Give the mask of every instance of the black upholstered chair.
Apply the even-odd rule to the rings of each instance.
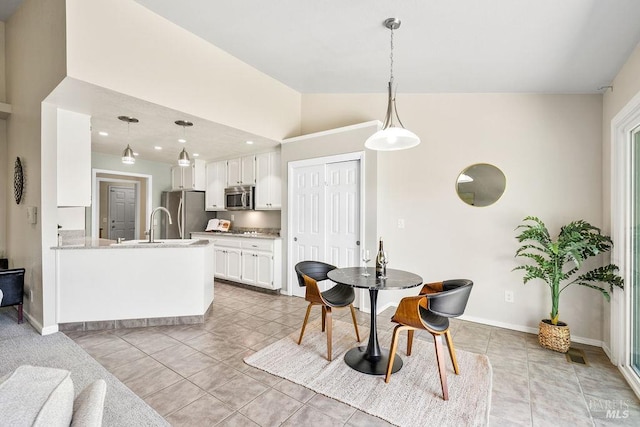
[[[403,298],[400,303],[391,321],[399,324],[394,329],[387,372],[385,378],[385,382],[389,382],[398,342],[399,333],[408,330],[407,351],[407,356],[411,356],[414,330],[425,330],[432,334],[434,338],[436,356],[444,400],[448,400],[448,389],[446,379],[446,372],[441,338],[444,334],[455,373],[460,374],[454,347],[449,328],[449,318],[463,315],[473,284],[472,280],[462,279],[426,284],[423,288],[419,296]]]
[[[2,298],[0,302],[0,307],[18,305],[18,323],[22,323],[23,319],[23,306],[24,284],[24,280],[25,268],[18,268],[16,269],[0,270],[0,289],[2,292]]]
[[[312,306],[319,305],[322,307],[322,331],[327,331],[327,360],[332,361],[332,309],[337,308],[350,307],[352,318],[355,330],[357,341],[360,341],[359,333],[353,303],[355,296],[353,288],[338,284],[326,291],[320,292],[317,282],[328,280],[327,273],[337,267],[323,262],[315,261],[303,261],[296,264],[295,269],[298,279],[299,285],[306,287],[305,300],[309,302],[299,338],[298,345],[301,344]]]

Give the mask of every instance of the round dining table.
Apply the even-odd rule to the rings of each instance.
[[[389,358],[389,350],[381,349],[378,341],[376,312],[378,291],[383,290],[399,290],[418,286],[422,284],[422,278],[416,274],[396,269],[387,269],[385,278],[376,277],[375,268],[355,267],[338,268],[328,272],[327,276],[331,280],[342,285],[369,290],[371,315],[369,340],[367,346],[355,347],[347,352],[344,359],[347,365],[356,370],[370,375],[385,375]],[[400,370],[403,363],[401,358],[396,355],[392,370],[393,374]],[[362,276],[365,271],[371,274],[368,276]]]

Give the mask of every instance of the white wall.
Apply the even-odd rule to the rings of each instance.
[[[466,312],[466,316],[490,323],[523,329],[536,328],[540,319],[548,317],[551,305],[547,286],[540,282],[523,285],[520,272],[510,271],[520,263],[513,257],[517,247],[515,228],[526,215],[537,215],[546,222],[552,233],[557,233],[561,225],[575,219],[583,219],[602,227],[602,202],[601,125],[602,99],[601,95],[439,94],[398,94],[398,108],[404,124],[422,138],[422,144],[413,149],[396,152],[380,152],[377,157],[377,233],[384,238],[390,257],[390,267],[410,270],[421,275],[426,282],[455,278],[469,278],[476,282]],[[302,95],[302,132],[309,133],[385,116],[386,101],[384,94],[342,95]],[[472,207],[460,201],[455,191],[456,178],[465,167],[480,162],[494,164],[505,173],[507,180],[506,193],[496,204],[485,208]],[[584,288],[566,290],[561,299],[560,318],[570,324],[575,339],[602,340],[602,295]],[[384,292],[379,295],[379,306],[399,300],[403,292]],[[514,290],[515,303],[504,302],[504,290]],[[397,229],[397,219],[405,219],[406,229]]]
[[[90,83],[219,123],[277,140],[299,132],[300,116],[300,94],[160,16],[155,14],[132,0],[67,0],[67,23],[68,75]]]
[[[55,245],[56,237],[55,145],[52,152],[42,153],[41,103],[52,90],[64,77],[66,71],[65,54],[65,27],[64,0],[26,0],[5,25],[7,101],[12,105],[13,111],[7,121],[8,155],[8,170],[13,171],[13,163],[18,155],[22,161],[25,177],[25,186],[23,200],[18,206],[12,201],[7,204],[7,246],[11,266],[26,268],[25,285],[33,290],[34,301],[25,301],[25,310],[38,328],[55,323],[55,313],[43,310],[43,254],[48,253],[48,249],[42,249],[51,239]],[[36,206],[43,219],[34,225],[27,223],[26,206]],[[43,239],[44,222],[46,217],[54,221],[47,239]],[[42,191],[42,185],[53,183],[53,191]]]

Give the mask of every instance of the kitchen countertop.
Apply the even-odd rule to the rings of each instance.
[[[227,232],[191,232],[192,237],[205,237],[209,238],[226,237],[237,237],[248,238],[271,239],[278,239],[282,238],[277,234],[261,233],[250,233],[246,234],[242,232],[236,232],[231,231]]]
[[[189,243],[180,241],[180,239],[172,239],[161,241],[164,239],[158,239],[159,241],[152,243],[144,243],[138,240],[134,241],[125,241],[119,244],[114,240],[91,238],[83,238],[65,243],[60,246],[51,247],[51,249],[57,250],[78,249],[117,249],[162,248],[189,248],[206,246],[212,243],[208,240],[204,239],[195,239],[195,241]]]

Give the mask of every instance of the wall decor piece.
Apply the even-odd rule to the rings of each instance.
[[[506,178],[503,172],[498,168],[490,164],[480,163],[469,166],[459,174],[456,183],[456,192],[462,201],[472,206],[479,207],[483,207],[491,205],[500,199],[506,188]]]
[[[19,204],[22,198],[23,192],[24,181],[23,170],[20,158],[18,156],[15,161],[14,170],[14,197],[17,204]]]

